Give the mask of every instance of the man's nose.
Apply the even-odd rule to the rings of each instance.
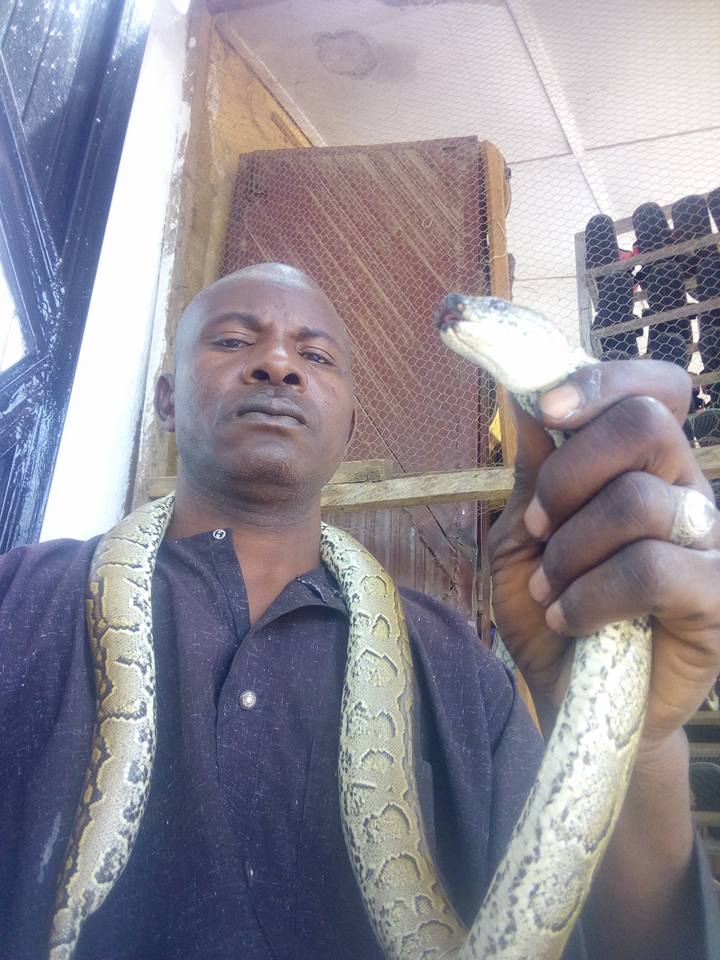
[[[277,346],[264,352],[262,356],[254,356],[246,366],[243,372],[243,378],[247,383],[268,382],[276,385],[285,384],[303,388],[306,384],[306,376],[301,364],[303,359],[298,355],[290,353],[283,347]]]

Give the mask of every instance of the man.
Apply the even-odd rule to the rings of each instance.
[[[348,336],[331,303],[310,279],[290,267],[267,263],[232,274],[200,293],[185,311],[177,334],[175,375],[161,376],[156,405],[164,427],[176,433],[179,456],[176,510],[158,559],[152,590],[158,685],[158,746],[150,796],[134,852],[114,891],[85,927],[76,956],[82,960],[256,958],[380,960],[381,955],[365,915],[341,838],[335,769],[347,612],[336,585],[319,562],[320,490],[340,462],[354,423]],[[675,368],[651,363],[609,364],[599,372],[582,371],[544,398],[545,424],[575,432],[557,452],[533,419],[520,415],[516,492],[493,532],[494,609],[504,640],[524,672],[548,728],[565,689],[573,636],[618,619],[649,611],[654,617],[654,669],[647,723],[627,802],[567,957],[705,958],[718,956],[717,909],[690,824],[686,744],[681,726],[702,702],[720,667],[717,527],[689,549],[668,543],[680,485],[709,492],[680,428],[690,397],[688,378]],[[0,561],[3,739],[0,750],[3,785],[0,830],[1,956],[37,960],[47,942],[54,892],[86,766],[95,700],[84,623],[84,587],[94,544],[63,541],[15,550]],[[470,923],[504,848],[538,765],[541,748],[507,673],[452,611],[414,591],[402,590],[417,676],[417,776],[433,853],[458,911]]]

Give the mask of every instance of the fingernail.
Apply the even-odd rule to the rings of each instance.
[[[534,496],[526,510],[524,516],[524,521],[526,528],[530,535],[538,539],[545,539],[548,535],[550,531],[550,519],[538,500],[537,496]]]
[[[539,399],[538,404],[543,414],[556,420],[563,421],[580,410],[584,402],[584,396],[580,389],[573,384],[565,384],[549,391]]]
[[[530,578],[528,584],[528,590],[532,598],[541,605],[545,605],[550,596],[550,588],[541,564]]]
[[[567,632],[567,627],[562,610],[560,601],[558,600],[548,607],[545,614],[545,619],[547,624],[554,632],[562,634]]]

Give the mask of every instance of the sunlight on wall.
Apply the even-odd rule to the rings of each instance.
[[[86,538],[108,529],[125,512],[135,440],[145,386],[148,349],[152,330],[170,184],[179,141],[187,125],[187,106],[182,102],[186,41],[186,22],[169,0],[160,0],[156,8],[136,93],[107,226],[76,375],[41,536],[42,541],[63,536]]]

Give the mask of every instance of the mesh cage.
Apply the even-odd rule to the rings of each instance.
[[[447,290],[462,290],[477,296],[489,292],[484,152],[476,137],[388,145],[257,152],[241,156],[220,271],[221,275],[262,260],[278,260],[303,269],[320,284],[346,323],[353,352],[357,424],[347,455],[350,460],[387,460],[393,473],[441,472],[490,462],[490,424],[495,412],[495,388],[488,376],[444,347],[431,320],[436,307]],[[423,588],[434,589],[473,616],[477,508],[474,504],[449,504],[394,511],[386,518],[365,514],[327,517],[352,531],[385,562],[400,581],[416,585],[420,569]]]
[[[720,7],[715,0],[634,0],[631,18],[622,0],[464,0],[223,0],[216,4],[215,28],[315,146],[337,148],[474,137],[494,143],[507,162],[512,198],[506,228],[513,299],[553,316],[571,339],[606,357],[660,357],[688,367],[697,380],[698,403],[713,405],[720,380],[717,289],[717,191],[720,181]],[[387,215],[373,208],[372,188],[353,203],[370,208],[350,235],[335,216],[304,241],[333,271],[338,244],[362,261],[369,243],[374,250],[366,286],[392,291],[392,304],[373,319],[384,354],[373,368],[358,367],[359,390],[368,390],[367,419],[350,455],[394,457],[403,470],[451,469],[468,463],[472,445],[467,425],[475,421],[476,464],[492,463],[498,452],[491,419],[496,411],[491,387],[453,393],[459,376],[414,353],[421,328],[405,339],[407,321],[398,321],[398,303],[407,299],[407,315],[428,325],[437,295],[466,281],[456,260],[461,250],[481,249],[494,225],[481,214],[462,220],[460,245],[442,189],[428,179],[417,159],[409,160]],[[416,557],[400,579],[450,600],[462,594],[461,608],[469,613],[467,579],[477,517],[481,536],[487,519],[486,508],[467,503],[447,511],[423,510],[402,528],[385,526],[373,547]],[[293,213],[298,220],[330,198],[318,178]],[[343,293],[342,271],[335,272],[328,292],[355,311],[365,293]],[[382,518],[361,521],[349,515],[340,518],[371,545]],[[716,429],[698,418],[687,426],[695,443],[720,442]],[[422,262],[432,238],[447,247],[445,267]],[[396,212],[399,199],[426,204],[412,225]],[[397,430],[390,442],[377,429],[383,408],[392,411]],[[442,568],[442,588],[416,571],[436,561]],[[271,253],[281,260],[295,241],[281,232]],[[446,435],[435,431],[434,412],[452,410]],[[411,255],[401,242],[409,230],[418,244]],[[420,271],[422,296],[417,297],[413,261]],[[368,161],[367,184],[380,176]],[[422,562],[412,543],[425,543]],[[232,127],[232,114],[214,120]]]
[[[483,224],[485,191],[479,145],[475,138],[393,145],[262,152],[241,157],[234,200],[228,224],[221,274],[267,259],[290,263],[306,271],[320,284],[347,325],[353,351],[358,423],[349,451],[350,459],[392,458],[406,473],[476,466],[478,456],[479,430],[487,434],[493,401],[488,395],[480,406],[478,370],[442,346],[432,321],[434,310],[447,290],[465,290],[477,296],[487,291],[487,255]]]
[[[639,205],[631,215],[632,234],[625,234],[630,250],[620,250],[618,235],[628,224],[614,223],[608,215],[596,215],[590,219],[577,247],[585,256],[578,272],[585,277],[592,315],[589,341],[596,356],[608,359],[649,357],[676,364],[690,371],[695,382],[696,406],[702,407],[720,400],[720,255],[717,244],[720,220],[720,189],[706,195],[685,195],[670,206],[671,222],[660,205],[650,201]],[[698,421],[698,432],[693,429],[696,414],[689,421],[689,438],[703,444],[720,442],[717,417],[707,411]]]
[[[685,196],[709,193],[720,185],[720,7],[715,0],[634,0],[631,18],[622,0],[492,0],[461,2],[418,0],[239,0],[238,7],[217,17],[219,27],[316,145],[372,144],[474,135],[497,145],[511,171],[512,203],[508,218],[508,247],[515,260],[513,299],[551,314],[574,340],[581,340],[582,278],[578,276],[576,239],[594,215],[605,214],[615,222],[627,220],[627,233],[632,232],[632,214],[642,204],[657,203],[667,210]],[[632,250],[631,238],[620,233],[620,247]]]

